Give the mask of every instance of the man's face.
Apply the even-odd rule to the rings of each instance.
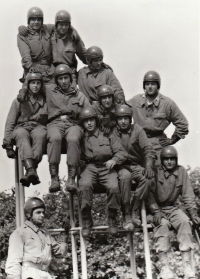
[[[166,170],[171,171],[177,166],[177,158],[172,157],[170,158],[164,158],[162,159],[162,163]]]
[[[113,103],[113,96],[111,95],[107,95],[109,96],[103,96],[100,98],[100,102],[102,106],[106,109],[112,108],[111,107]]]
[[[38,226],[40,226],[44,223],[45,209],[43,208],[37,208],[34,210],[33,211],[32,215],[31,220],[33,223],[34,224]]]
[[[84,121],[83,123],[84,129],[90,133],[94,132],[95,131],[97,126],[96,122],[96,118],[92,117],[94,118],[89,118],[85,120]]]
[[[34,81],[30,81],[29,84],[29,90],[34,94],[40,93],[38,92],[41,90],[42,84],[40,80],[32,80]]]
[[[41,29],[42,25],[42,18],[30,18],[29,23],[29,27],[30,27],[35,31],[39,31]]]
[[[117,118],[117,123],[120,129],[121,130],[125,130],[129,129],[129,128],[131,124],[130,118],[127,116],[122,116]]]
[[[61,35],[65,35],[67,32],[69,28],[70,24],[65,22],[58,22],[57,25],[56,29],[59,34]]]
[[[91,67],[95,70],[100,70],[101,69],[102,61],[103,63],[103,58],[93,58],[91,62]]]
[[[158,84],[155,82],[145,82],[145,90],[147,95],[152,96],[158,93]]]
[[[65,91],[68,90],[71,84],[70,76],[68,74],[64,74],[59,76],[58,75],[57,82],[61,89]]]

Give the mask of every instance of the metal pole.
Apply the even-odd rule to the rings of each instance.
[[[20,182],[19,183],[19,195],[20,199],[19,197],[20,205],[19,203],[20,211],[20,215],[21,225],[23,225],[25,221],[24,211],[25,195],[24,187],[22,186]],[[18,150],[18,173],[19,173],[18,177],[19,181],[20,179],[24,174],[24,172],[22,162],[20,158],[19,152],[19,148]]]
[[[73,268],[73,279],[77,279],[79,278],[78,273],[78,263],[77,254],[76,243],[76,239],[75,235],[72,230],[71,235],[72,250]],[[70,214],[70,218],[71,228],[75,227],[74,214],[74,207],[73,194],[71,193],[69,193],[69,198]]]
[[[137,278],[136,271],[135,253],[134,251],[133,236],[133,232],[128,232],[127,237],[129,241],[130,253],[130,261],[131,265],[132,279],[136,279]]]
[[[142,205],[142,209],[141,211],[143,228],[144,240],[145,255],[146,269],[147,279],[152,279],[151,263],[150,252],[149,245],[148,232],[147,228],[146,213],[145,203],[143,200]]]
[[[16,158],[14,159],[15,175],[15,189],[16,205],[16,226],[19,227],[20,227],[21,223],[20,218],[20,203],[19,198],[20,200],[19,193],[19,183],[18,166],[18,152],[16,149]]]

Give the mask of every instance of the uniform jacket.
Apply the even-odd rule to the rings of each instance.
[[[38,94],[38,98],[33,98],[33,96],[30,92],[26,96],[25,100],[23,103],[19,103],[17,99],[14,100],[12,104],[6,120],[4,136],[4,143],[6,148],[6,145],[10,145],[12,141],[12,133],[14,129],[20,126],[23,127],[33,126],[42,125],[46,125],[47,121],[47,107],[46,103],[45,98],[42,94]]]
[[[174,134],[183,139],[188,133],[188,122],[186,118],[175,103],[169,98],[159,93],[157,97],[154,101],[152,105],[148,106],[146,100],[145,94],[140,94],[135,96],[127,102],[132,106],[133,115],[134,123],[138,124],[143,127],[149,138],[154,137],[158,135],[162,135],[164,131],[172,122],[175,127],[175,131]]]
[[[189,210],[193,208],[196,208],[195,197],[190,181],[189,177],[186,170],[183,166],[178,165],[171,174],[161,166],[158,170],[157,177],[157,182],[155,186],[151,188],[150,195],[148,199],[148,204],[149,202],[150,207],[156,208],[166,206],[174,206],[175,203],[180,194],[182,197],[182,201],[184,204],[186,209]]]
[[[119,97],[119,98],[124,100],[125,99],[123,90],[120,83],[116,77],[111,69],[109,69],[107,65],[103,64],[101,68],[98,72],[95,72],[88,67],[83,67],[85,68],[80,69],[78,76],[78,84],[80,89],[87,97],[90,101],[90,102],[94,101],[98,101],[97,88],[102,85],[107,85],[111,86],[114,92],[115,96]]]
[[[6,264],[6,272],[9,279],[21,279],[22,262],[26,262],[26,261],[43,265],[44,266],[49,266],[51,259],[51,254],[59,257],[65,255],[67,247],[65,243],[58,244],[53,237],[50,236],[49,232],[45,229],[39,228],[35,226],[32,222],[26,221],[24,225],[17,229],[11,234],[9,242],[9,247],[8,256]]]
[[[87,160],[95,162],[105,162],[111,159],[115,161],[118,165],[123,163],[126,159],[127,158],[127,154],[123,147],[122,146],[116,139],[112,133],[109,137],[105,136],[104,136],[103,132],[98,129],[97,128],[95,132],[93,135],[89,135],[86,131],[81,146],[82,152],[82,157],[87,163]]]
[[[60,38],[59,37],[55,29],[51,37],[52,55],[53,63],[55,67],[59,64],[66,64],[71,68],[77,68],[77,62],[75,54],[76,54],[83,63],[86,64],[86,60],[85,56],[86,50],[84,44],[77,31],[72,27],[71,26],[70,30],[64,39]]]
[[[131,158],[127,160],[128,161],[124,163],[135,165],[138,164],[144,166],[145,162],[150,158],[156,159],[155,151],[154,151],[152,146],[150,142],[145,133],[144,129],[137,124],[133,124],[127,132],[122,132],[117,126],[113,131],[113,133],[118,141],[119,141],[130,156]]]
[[[89,106],[89,101],[85,95],[79,90],[73,89],[68,93],[63,92],[61,88],[55,85],[53,85],[53,86],[47,89],[47,96],[46,94],[47,103],[48,117],[49,121],[51,121],[57,117],[63,115],[68,115],[70,120],[76,122],[80,121],[79,120],[79,115],[82,109],[83,108]]]

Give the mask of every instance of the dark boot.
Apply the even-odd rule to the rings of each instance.
[[[51,193],[56,192],[61,190],[59,176],[58,177],[59,165],[57,164],[49,164],[49,168],[51,177],[51,186],[49,188],[49,192]]]
[[[20,181],[22,185],[22,186],[27,187],[31,186],[30,185],[30,182],[28,181],[27,172],[26,173],[26,174],[21,177]]]
[[[116,216],[117,218],[117,210],[113,209],[108,209],[108,219],[109,231],[112,236],[115,236],[118,232],[117,221]]]
[[[132,221],[136,228],[137,227],[141,227],[140,212],[141,201],[135,198],[134,198],[132,202]]]
[[[174,279],[174,275],[170,268],[168,264],[168,257],[167,252],[162,252],[158,254],[159,259],[162,264],[162,265],[159,276],[160,279]]]
[[[184,272],[184,279],[195,279],[195,272],[192,270],[191,265],[191,251],[185,251],[180,253],[182,253],[183,264]]]
[[[77,167],[73,166],[69,166],[68,164],[68,178],[66,184],[66,191],[72,192],[76,192],[77,190],[77,186],[75,182],[75,178],[77,174]]]
[[[93,222],[91,214],[91,209],[86,210],[88,211],[82,211],[82,234],[83,238],[89,238],[91,233],[91,229],[93,226]]]
[[[36,185],[40,183],[40,181],[36,171],[34,163],[32,159],[27,159],[23,161],[24,166],[27,172],[27,176],[29,183],[33,183],[31,184]]]
[[[130,204],[124,204],[122,205],[123,221],[123,227],[125,230],[132,231],[134,230],[134,226],[131,219],[130,210]]]

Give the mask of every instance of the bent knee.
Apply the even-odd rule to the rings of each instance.
[[[124,169],[120,169],[122,170],[118,171],[118,176],[120,180],[130,179],[131,181],[131,174],[128,170]]]

